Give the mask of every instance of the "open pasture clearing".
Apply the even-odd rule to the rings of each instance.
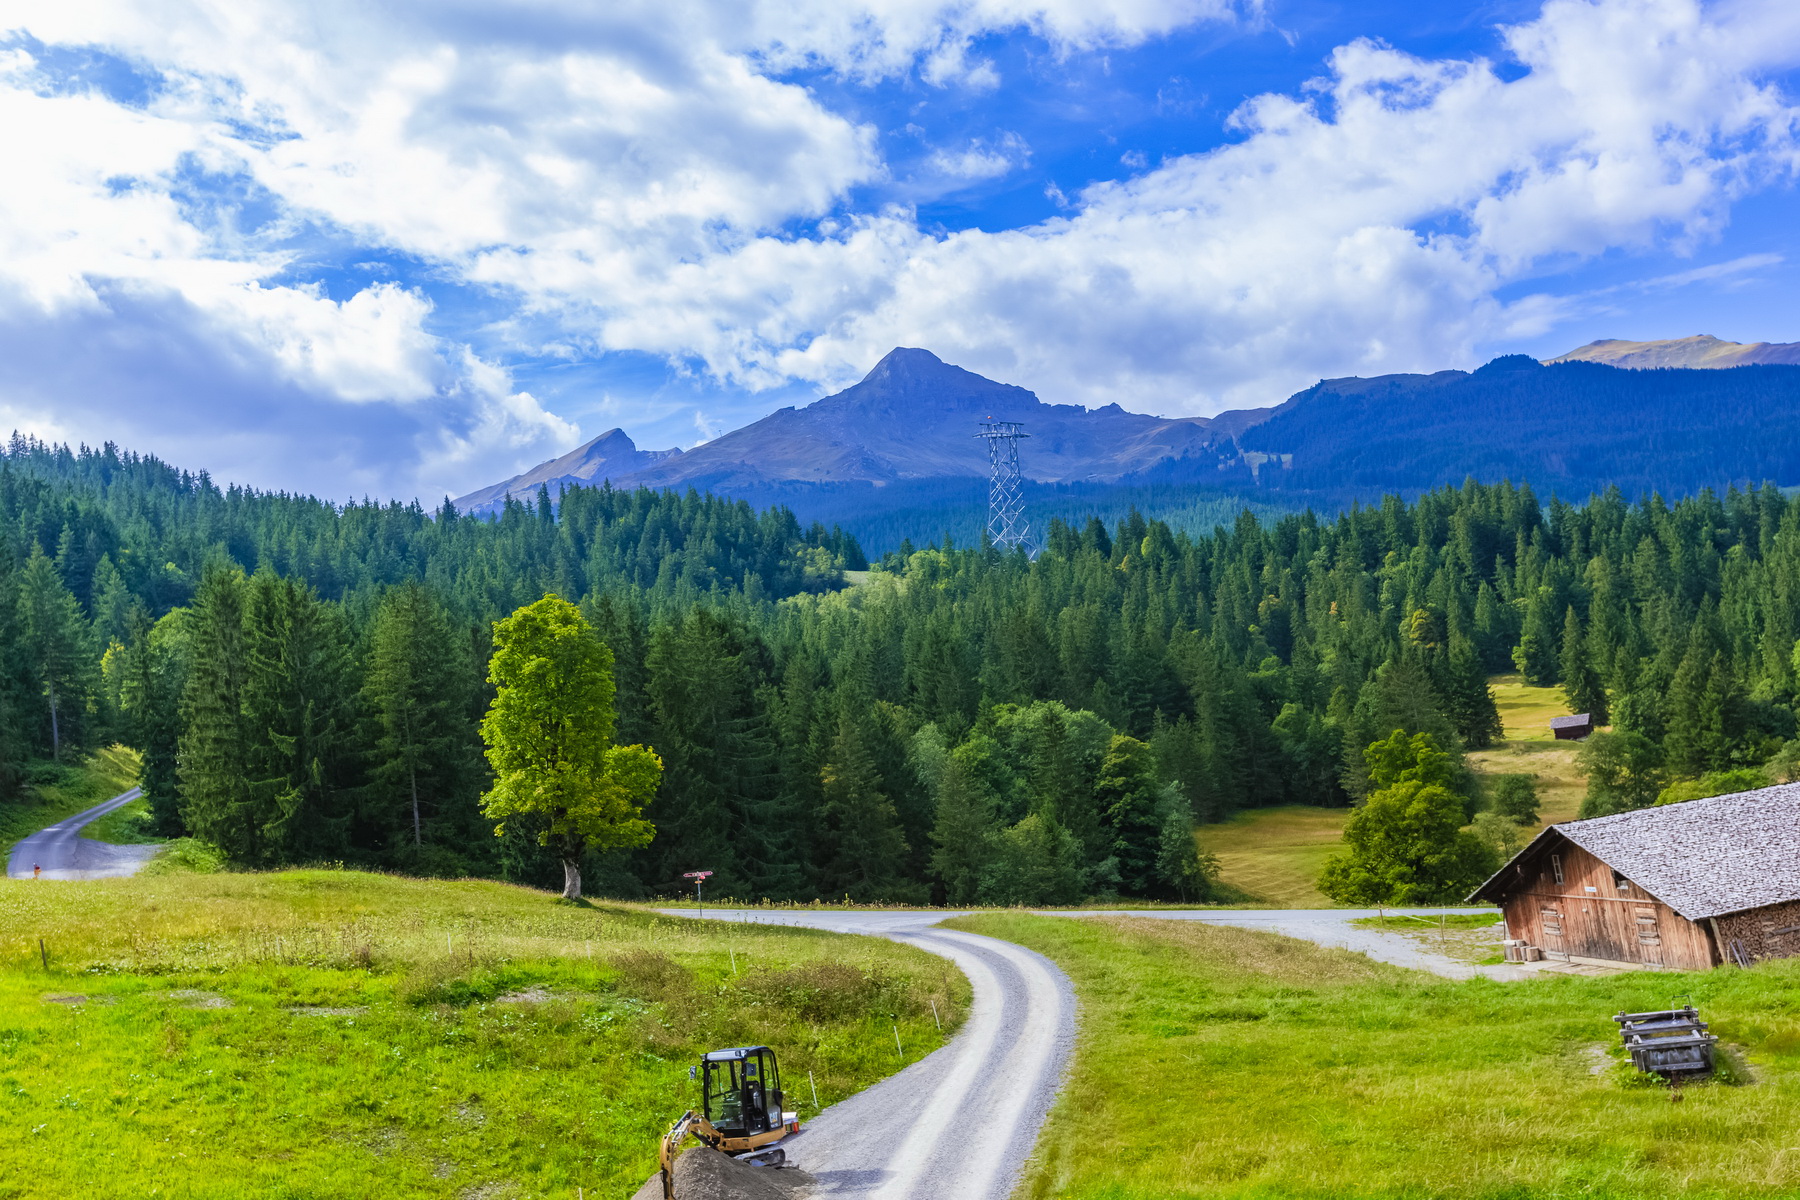
[[[1446,981],[1260,931],[1136,918],[1057,919],[994,913],[956,920],[951,926],[1016,941],[1046,954],[1068,972],[1081,999],[1083,1022],[1076,1058],[1021,1195],[1089,1200],[1328,1198],[1483,1200],[1559,1198],[1774,1197],[1800,1193],[1800,961],[1692,975],[1633,973],[1607,978],[1556,977],[1518,984]],[[1749,1084],[1689,1086],[1674,1104],[1666,1087],[1643,1084],[1607,1050],[1618,1042],[1613,1012],[1662,1007],[1687,992],[1726,1043],[1740,1048]]]
[[[966,1011],[967,982],[944,960],[882,940],[771,926],[722,926],[619,908],[560,905],[545,894],[495,883],[421,881],[344,871],[294,871],[262,875],[165,875],[74,884],[10,881],[0,892],[0,1197],[544,1197],[629,1195],[653,1168],[655,1137],[694,1097],[686,1069],[707,1048],[766,1041],[780,1052],[789,1108],[812,1114],[811,1070],[823,1105],[856,1091],[942,1044]],[[896,1056],[888,1013],[897,1013],[908,1059]],[[935,1001],[946,1027],[939,1035],[929,1006]]]
[[[1222,882],[1242,893],[1244,901],[1270,907],[1329,908],[1334,903],[1317,890],[1316,882],[1326,859],[1340,848],[1343,828],[1350,810],[1297,805],[1244,811],[1226,822],[1198,827],[1196,836],[1202,849],[1218,855]]]

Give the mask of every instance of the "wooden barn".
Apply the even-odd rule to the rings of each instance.
[[[1583,740],[1594,732],[1591,714],[1585,713],[1553,718],[1549,723],[1554,740]]]
[[[1495,904],[1503,909],[1508,936],[1539,948],[1545,958],[1683,969],[1705,969],[1730,961],[1744,966],[1762,958],[1800,956],[1800,784],[1781,786],[1549,826],[1469,898]]]

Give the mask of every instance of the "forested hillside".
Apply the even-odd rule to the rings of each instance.
[[[233,490],[113,451],[75,455],[18,443],[0,469],[7,672],[7,763],[117,735],[145,750],[146,787],[166,832],[196,831],[250,865],[334,859],[555,883],[557,869],[518,822],[498,841],[476,807],[487,780],[477,740],[489,622],[551,590],[575,600],[615,655],[619,742],[650,744],[665,762],[651,845],[589,863],[589,887],[629,895],[673,892],[684,870],[714,869],[718,895],[1060,902],[1097,894],[1194,897],[1209,886],[1188,830],[1250,805],[1349,803],[1366,792],[1364,749],[1398,729],[1428,733],[1457,755],[1499,732],[1486,675],[1518,667],[1533,682],[1564,683],[1577,707],[1610,710],[1639,755],[1625,767],[1692,776],[1766,758],[1794,734],[1800,507],[1773,488],[1630,506],[1616,495],[1545,508],[1525,487],[1469,485],[1323,519],[1307,514],[1190,537],[1134,515],[1114,524],[1052,525],[1037,561],[978,547],[905,547],[842,589],[839,567],[860,565],[855,543],[787,516],[700,497],[576,488],[557,507],[513,504],[492,524],[391,505],[346,508]]]

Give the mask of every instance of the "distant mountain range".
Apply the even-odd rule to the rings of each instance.
[[[880,486],[907,481],[988,475],[986,449],[975,435],[982,421],[1022,421],[1030,437],[1020,459],[1027,478],[1046,483],[1111,483],[1162,464],[1182,463],[1213,468],[1236,457],[1233,434],[1274,410],[1222,414],[1216,417],[1164,418],[1129,412],[1115,404],[1098,409],[1044,403],[1032,392],[955,367],[922,349],[898,348],[887,354],[859,384],[801,408],[788,407],[690,450],[641,451],[617,428],[564,456],[453,502],[464,512],[490,511],[507,495],[526,497],[545,484],[553,496],[560,485],[609,479],[617,486],[690,487],[727,493],[772,485],[861,483]]]
[[[988,464],[977,430],[986,419],[1022,422],[1029,437],[1019,450],[1037,525],[1049,514],[1109,513],[1124,504],[1185,512],[1193,523],[1211,523],[1238,507],[1327,508],[1393,491],[1410,494],[1473,476],[1486,482],[1506,478],[1573,498],[1616,484],[1630,495],[1765,481],[1800,485],[1800,344],[1738,344],[1704,336],[1663,342],[1600,341],[1547,362],[1509,355],[1476,370],[1324,380],[1275,407],[1180,418],[1045,403],[1029,391],[962,370],[921,349],[892,350],[859,384],[803,407],[786,408],[691,450],[643,451],[616,428],[556,460],[454,501],[461,512],[495,512],[506,500],[575,484],[693,488],[793,507],[803,520],[841,521],[876,552],[904,537],[971,536],[979,529]]]
[[[1547,362],[1553,364],[1578,361],[1591,362],[1627,369],[1685,368],[1692,369],[1717,369],[1751,365],[1800,365],[1800,343],[1739,343],[1725,341],[1709,335],[1697,335],[1685,338],[1640,342],[1612,339],[1598,340]]]

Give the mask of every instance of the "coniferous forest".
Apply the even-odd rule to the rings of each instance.
[[[0,792],[13,797],[35,764],[120,740],[143,751],[143,783],[161,834],[202,838],[243,866],[339,861],[425,874],[485,874],[555,887],[562,871],[524,819],[497,838],[478,801],[490,783],[479,740],[493,622],[551,592],[574,602],[613,655],[618,743],[652,746],[663,762],[648,846],[589,856],[589,890],[630,897],[676,893],[686,870],[712,869],[711,893],[742,898],[1064,903],[1100,896],[1204,899],[1213,883],[1192,826],[1270,804],[1350,805],[1422,771],[1465,801],[1465,820],[1485,801],[1461,757],[1500,735],[1488,675],[1514,669],[1614,724],[1590,756],[1594,812],[1653,803],[1664,784],[1763,763],[1794,738],[1800,608],[1800,504],[1769,488],[1632,504],[1613,492],[1580,505],[1539,501],[1527,487],[1469,485],[1324,516],[1251,517],[1195,538],[1139,517],[1050,526],[1036,560],[979,546],[905,546],[872,564],[844,533],[697,494],[578,488],[477,521],[412,505],[349,504],[234,489],[117,449],[71,451],[15,438],[0,467]]]

